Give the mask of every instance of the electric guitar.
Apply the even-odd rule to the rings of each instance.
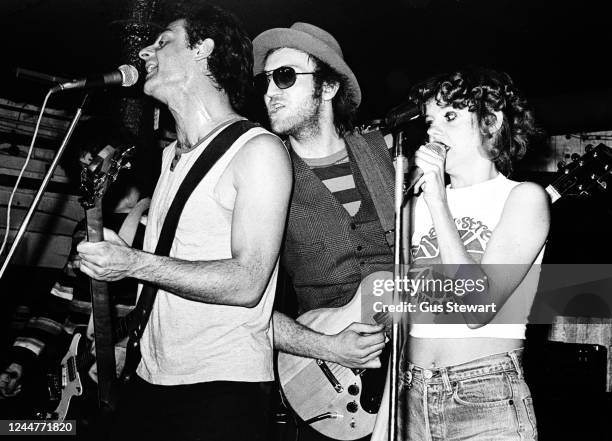
[[[115,398],[116,379],[115,342],[127,336],[128,330],[127,318],[120,319],[113,332],[110,297],[107,283],[91,279],[90,284],[92,299],[92,310],[95,335],[99,400],[102,411],[112,410]],[[88,240],[94,242],[103,241],[102,199],[111,183],[115,181],[120,171],[130,166],[128,159],[134,147],[120,151],[109,145],[101,150],[90,162],[82,167],[80,188],[81,192],[80,202],[86,213]],[[94,357],[90,350],[85,349],[81,340],[88,341],[81,333],[76,333],[57,373],[47,374],[47,384],[51,401],[59,401],[57,407],[50,412],[38,412],[38,418],[63,421],[66,416],[72,397],[82,395],[83,389],[81,375],[91,367]]]
[[[67,351],[57,369],[47,373],[47,389],[52,410],[37,413],[36,417],[40,419],[62,422],[66,419],[72,399],[90,392],[86,389],[84,380],[88,374],[94,381],[98,382],[97,369],[95,365],[96,359],[92,342],[87,336],[85,330],[79,330],[74,333]],[[116,326],[115,338],[119,341],[128,336],[128,317],[118,319]],[[116,375],[118,376],[123,368],[125,348],[116,344],[115,353],[117,362]]]
[[[278,374],[283,393],[290,406],[305,423],[324,435],[337,440],[354,440],[368,435],[372,432],[382,396],[386,369],[366,370],[349,369],[333,363],[280,352],[278,358]],[[564,196],[587,196],[597,189],[607,189],[612,171],[612,150],[602,143],[584,153],[583,157],[574,157],[573,162],[561,168],[558,178],[546,188],[553,202]],[[391,273],[375,273],[364,280],[349,304],[340,308],[325,308],[312,310],[300,316],[296,321],[314,330],[326,334],[336,334],[354,322],[389,324],[390,318],[387,314],[374,312],[371,302],[377,298],[372,295],[371,277],[381,280],[391,277]],[[387,360],[383,353],[381,360]],[[386,299],[385,304],[391,303]]]
[[[335,363],[279,352],[278,357],[278,370],[279,380],[285,397],[296,414],[307,424],[324,435],[337,440],[354,440],[366,436],[372,432],[381,401],[387,370],[386,366],[388,355],[385,350],[380,358],[384,365],[378,369],[350,369]],[[379,272],[366,277],[349,303],[340,308],[322,308],[309,311],[297,318],[298,322],[312,329],[325,334],[337,334],[354,322],[385,324],[388,330],[392,323],[392,318],[388,313],[375,311],[374,302],[390,304],[390,300],[372,295],[374,281],[392,279],[392,272]]]

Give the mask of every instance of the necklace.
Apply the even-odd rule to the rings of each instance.
[[[238,120],[243,119],[242,117],[237,116],[221,122],[207,133],[204,137],[200,138],[193,146],[186,147],[181,144],[178,140],[175,147],[175,155],[173,159],[169,170],[173,172],[180,159],[182,154],[185,153],[191,152],[220,130]]]

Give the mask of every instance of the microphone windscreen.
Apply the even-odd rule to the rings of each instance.
[[[134,66],[125,64],[126,65],[121,65],[118,69],[122,75],[122,81],[121,85],[124,87],[129,87],[135,84],[138,80],[139,76],[138,71]]]
[[[433,152],[442,158],[446,158],[447,149],[448,151],[449,147],[442,143],[438,142],[430,142],[426,144],[425,143],[425,147]]]

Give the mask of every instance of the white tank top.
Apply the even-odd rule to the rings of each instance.
[[[466,249],[475,262],[480,262],[489,240],[499,221],[507,199],[511,191],[519,182],[509,180],[500,173],[495,178],[472,186],[454,189],[447,186],[447,199],[449,208]],[[412,324],[410,331],[411,337],[430,338],[460,338],[483,337],[525,339],[525,326],[537,288],[542,258],[544,252],[543,248],[525,278],[489,324],[472,330],[466,324]],[[429,211],[422,195],[417,198],[415,207],[414,224],[411,246],[414,265],[441,264],[437,239]]]
[[[237,381],[256,382],[273,380],[273,337],[271,319],[278,269],[278,261],[260,301],[254,308],[211,304],[188,300],[160,289],[157,294],[150,318],[141,341],[142,359],[137,370],[138,375],[152,384],[173,385],[215,381]],[[185,205],[169,256],[187,260],[210,260],[231,258],[231,225],[236,193],[228,179],[221,179],[228,165],[243,145],[253,137],[268,132],[261,128],[253,128],[241,136],[218,161],[194,190]],[[170,172],[170,164],[174,156],[174,142],[163,151],[162,171],[152,199],[144,242],[144,251],[154,252],[165,216],[176,193],[186,174],[210,141],[182,155],[174,170]]]

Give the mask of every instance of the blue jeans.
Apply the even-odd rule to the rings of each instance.
[[[401,438],[412,441],[465,440],[537,440],[536,423],[530,391],[524,380],[521,362],[522,348],[507,353],[497,354],[474,360],[459,365],[430,370],[408,363],[407,369],[399,376],[399,391],[402,404],[398,413],[402,419],[407,417],[409,421],[401,421],[398,429],[403,433]]]

